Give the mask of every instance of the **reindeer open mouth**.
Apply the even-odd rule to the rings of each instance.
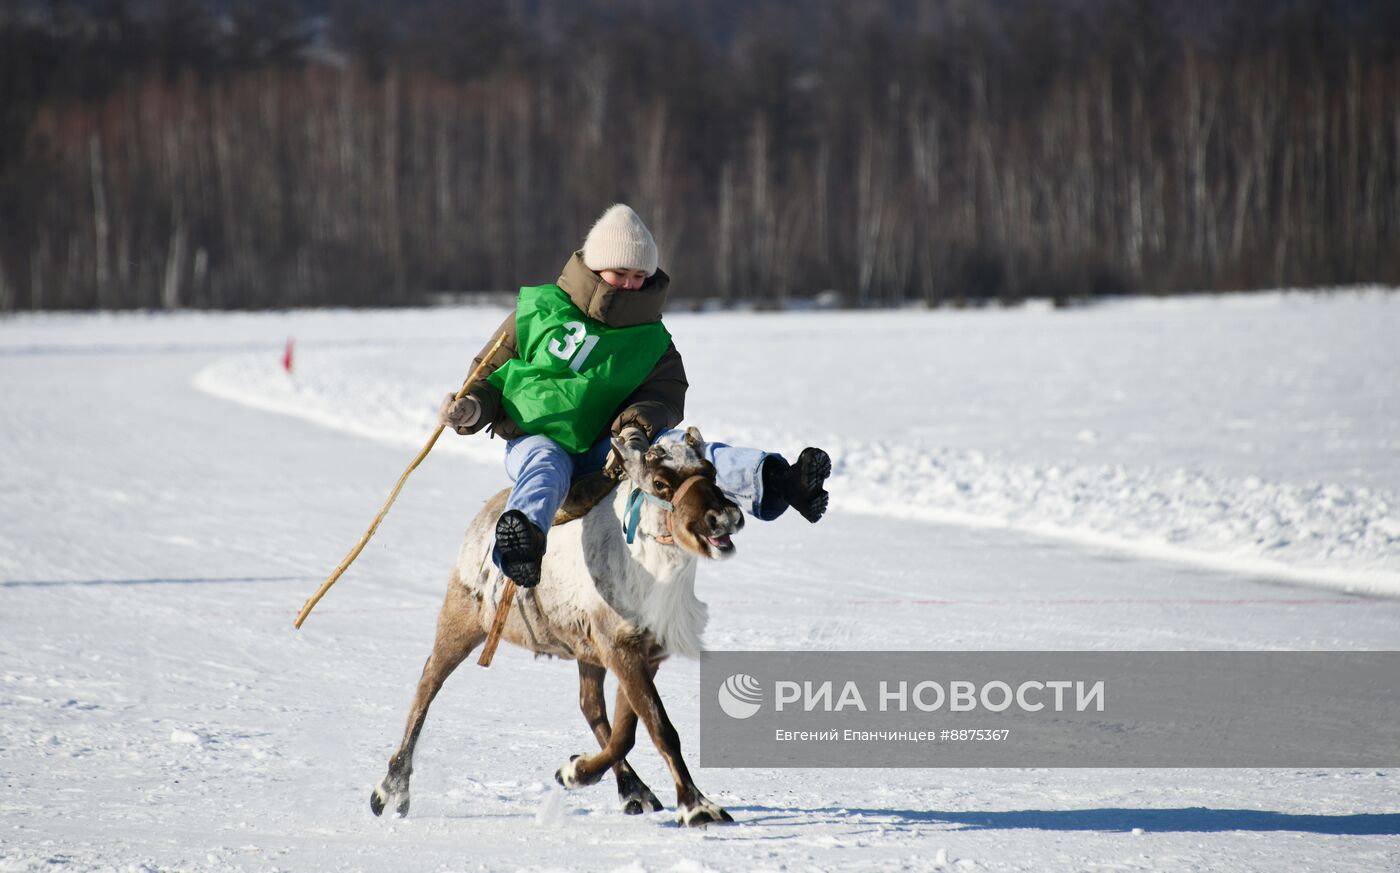
[[[744,517],[739,507],[722,494],[715,481],[713,467],[707,462],[701,462],[703,468],[682,481],[670,501],[670,524],[674,540],[678,545],[706,558],[722,560],[731,556],[737,551],[731,536],[744,527]],[[656,485],[665,481],[657,476]]]
[[[744,518],[741,510],[719,494],[717,486],[714,491],[724,503],[714,504],[703,512],[696,537],[697,543],[706,547],[702,556],[717,560],[722,560],[732,556],[737,551],[731,536],[744,526]]]

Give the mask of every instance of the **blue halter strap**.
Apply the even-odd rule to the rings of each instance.
[[[629,496],[624,514],[623,525],[626,541],[629,545],[633,543],[639,526],[642,506],[643,502],[650,502],[669,512],[674,512],[675,508],[672,503],[649,493],[645,492],[640,488],[634,488]]]

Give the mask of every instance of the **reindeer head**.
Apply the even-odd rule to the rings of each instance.
[[[716,483],[716,469],[703,455],[704,442],[698,430],[690,426],[681,440],[663,439],[642,452],[629,449],[621,440],[613,439],[613,445],[623,462],[627,476],[633,486],[655,499],[644,504],[642,531],[665,543],[668,537],[677,546],[702,557],[721,559],[729,558],[736,551],[730,536],[744,526],[744,518],[741,509],[723,494]]]

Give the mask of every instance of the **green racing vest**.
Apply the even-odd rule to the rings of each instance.
[[[660,321],[629,327],[616,328],[587,317],[558,285],[522,287],[516,309],[517,355],[489,375],[488,381],[502,392],[504,408],[526,433],[548,436],[572,454],[586,452],[609,423],[621,403],[644,382],[668,347],[672,337]]]

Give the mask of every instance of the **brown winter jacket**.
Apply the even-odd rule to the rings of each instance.
[[[626,327],[659,321],[666,300],[669,277],[659,269],[637,290],[615,289],[584,264],[582,252],[578,250],[571,258],[556,283],[579,309],[589,317],[615,327]],[[685,395],[688,385],[681,356],[671,342],[648,377],[619,407],[612,420],[610,431],[615,435],[628,426],[640,426],[652,440],[662,430],[676,426],[683,418]],[[494,435],[507,439],[522,437],[525,433],[504,408],[501,391],[486,381],[486,376],[517,355],[516,332],[516,315],[513,310],[472,362],[474,368],[503,331],[507,336],[506,342],[490,360],[469,393],[481,404],[481,416],[466,432],[474,433],[488,425]]]

